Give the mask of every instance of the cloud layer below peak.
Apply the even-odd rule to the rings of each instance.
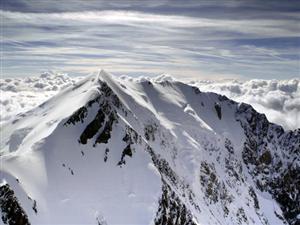
[[[199,87],[201,91],[210,92],[215,92],[224,95],[236,101],[251,104],[257,111],[266,115],[269,121],[282,125],[286,129],[293,129],[300,128],[300,79],[293,79],[291,80],[256,80],[242,81],[236,80],[210,81],[204,80],[192,81],[186,82],[192,85]],[[13,78],[0,79],[0,123],[13,119],[16,114],[24,112],[33,108],[40,104],[66,87],[72,85],[81,78],[79,77],[71,77],[63,74],[49,73],[44,73],[39,77]],[[169,75],[159,75],[161,76],[151,78],[142,76],[137,78],[133,78],[128,76],[121,76],[120,79],[126,79],[139,81],[148,80],[155,82],[160,82],[166,80],[172,81],[176,79]]]
[[[291,80],[251,80],[242,82],[237,80],[221,81],[211,82],[213,81],[203,81],[195,82],[194,85],[198,86],[203,91],[210,91],[225,95],[229,98],[239,102],[244,102],[253,106],[257,111],[266,115],[269,121],[282,125],[286,129],[293,129],[300,128],[300,79],[293,79]]]

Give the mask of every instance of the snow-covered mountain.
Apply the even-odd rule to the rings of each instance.
[[[256,112],[250,105],[234,102],[226,97],[214,93],[202,92],[197,87],[176,81],[163,80],[159,81],[120,79],[103,71],[84,79],[64,90],[35,109],[18,115],[16,119],[1,126],[1,168],[0,207],[4,224],[173,224],[300,224],[300,157],[300,129],[285,132],[282,127],[268,122],[265,116]]]

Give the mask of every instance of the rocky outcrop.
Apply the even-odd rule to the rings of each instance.
[[[63,121],[64,129],[61,134],[71,130],[70,135],[76,134],[79,143],[71,143],[72,147],[65,160],[61,162],[62,157],[57,157],[54,165],[60,165],[70,174],[73,181],[77,183],[79,176],[83,180],[86,173],[81,172],[82,167],[79,160],[88,158],[90,154],[101,158],[99,162],[95,156],[96,172],[96,178],[101,170],[105,172],[104,176],[109,175],[106,171],[119,170],[126,174],[126,169],[134,169],[124,179],[135,178],[137,182],[139,177],[135,177],[135,165],[140,165],[143,161],[147,162],[147,171],[154,172],[157,179],[157,188],[161,187],[160,197],[154,218],[154,225],[193,225],[198,223],[225,224],[252,224],[257,223],[266,225],[278,220],[276,216],[285,223],[295,225],[299,224],[299,201],[300,180],[299,162],[300,130],[286,132],[279,126],[269,123],[265,116],[256,112],[251,106],[234,102],[225,97],[214,94],[208,100],[204,98],[206,94],[193,87],[190,93],[198,97],[193,102],[200,107],[191,106],[197,115],[207,126],[198,126],[199,120],[194,120],[190,114],[181,121],[177,118],[185,104],[171,110],[167,109],[163,115],[174,125],[172,129],[165,127],[162,120],[153,112],[149,113],[146,106],[139,110],[134,110],[140,106],[138,101],[127,105],[127,96],[120,95],[120,100],[111,87],[118,93],[117,85],[101,80],[92,80],[100,86],[93,86],[98,93],[92,99],[73,113],[70,117]],[[7,224],[29,224],[28,218],[8,185],[0,187],[0,199],[2,214],[2,220]],[[273,203],[277,202],[282,210],[266,208],[259,191],[269,192],[275,200],[267,199]],[[106,221],[97,208],[96,218],[97,224],[106,224]],[[242,127],[231,126],[232,114],[236,108],[235,117]],[[108,195],[102,190],[92,191],[89,197],[93,198],[100,194]],[[34,213],[38,213],[37,202],[31,198]],[[163,82],[162,87],[173,87],[173,83]],[[124,202],[126,198],[134,196],[129,188],[129,194],[125,193]],[[76,156],[76,161],[71,161],[73,152],[81,154]],[[151,88],[161,84],[144,83]],[[140,95],[147,103],[150,93],[147,97]],[[88,167],[90,162],[86,160],[83,165]],[[236,132],[232,127],[239,129],[245,132]],[[91,181],[89,176],[88,181],[84,179],[83,185]],[[122,217],[112,210],[113,216]],[[65,188],[64,192],[69,194],[70,188]],[[221,130],[215,124],[222,125]],[[104,161],[105,165],[97,166]],[[55,138],[59,135],[54,135],[50,138]],[[171,116],[167,114],[173,110]],[[238,141],[245,140],[244,144]],[[55,176],[54,182],[59,179]],[[120,86],[125,89],[130,87]],[[188,101],[191,96],[186,96]],[[185,90],[191,89],[185,86]],[[146,195],[150,195],[148,189]],[[104,206],[107,202],[101,202]],[[94,149],[98,151],[87,151]],[[129,202],[127,206],[133,203]]]
[[[158,209],[154,223],[156,225],[196,225],[190,212],[175,193],[166,182],[162,182],[164,183],[162,189],[162,195],[159,201],[159,205]]]
[[[14,192],[7,183],[4,185],[0,186],[0,199],[1,217],[4,224],[13,225],[30,225],[30,223],[26,214],[16,197]]]
[[[286,132],[280,126],[270,123],[264,115],[258,113],[249,105],[242,103],[239,107],[236,114],[237,120],[240,121],[245,133],[246,139],[243,150],[243,160],[256,183],[257,187],[262,191],[268,191],[279,204],[283,212],[284,217],[290,224],[295,225],[300,223],[300,218],[296,217],[300,214],[300,169],[299,165],[300,155],[300,129]]]

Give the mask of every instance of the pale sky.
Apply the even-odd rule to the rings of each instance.
[[[1,40],[2,58],[1,63],[2,71],[1,76],[26,76],[37,75],[44,71],[51,70],[67,73],[71,75],[84,75],[101,68],[115,74],[142,75],[154,75],[166,73],[182,78],[203,79],[218,79],[231,78],[250,79],[254,78],[271,79],[287,79],[300,77],[300,1],[203,1],[175,0],[171,1],[155,0],[143,1],[113,0],[108,1],[96,0],[85,1],[75,0],[64,1],[46,0],[1,0]]]

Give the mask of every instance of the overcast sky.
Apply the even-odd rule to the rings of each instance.
[[[2,76],[22,76],[37,75],[46,70],[53,70],[76,75],[86,74],[101,68],[116,74],[143,75],[155,75],[163,73],[168,73],[183,78],[201,79],[205,78],[210,79],[237,78],[246,79],[258,78],[267,79],[287,79],[300,77],[300,1],[195,1],[181,0],[165,1],[161,0],[137,1],[115,0],[111,1],[90,1],[71,0],[67,1],[43,0],[1,0],[2,66]]]

